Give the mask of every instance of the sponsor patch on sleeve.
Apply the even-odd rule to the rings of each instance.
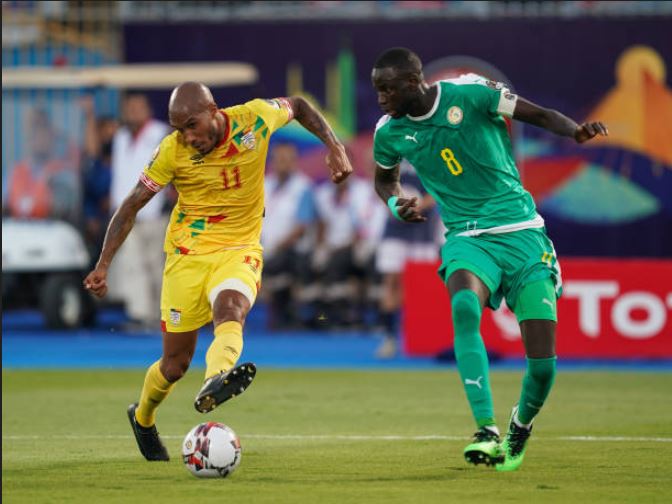
[[[278,109],[283,109],[287,110],[288,114],[288,122],[294,118],[294,113],[290,102],[287,98],[282,97],[269,100],[265,100],[273,106]]]
[[[491,80],[485,80],[485,85],[490,88],[496,90],[500,90],[504,88],[504,84],[503,83]]]
[[[497,112],[502,115],[508,117],[512,117],[514,112],[518,97],[518,96],[512,93],[507,89],[503,88],[501,92],[499,101],[497,109]]]

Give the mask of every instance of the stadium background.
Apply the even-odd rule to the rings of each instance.
[[[3,221],[10,216],[11,174],[30,146],[30,115],[40,109],[58,129],[60,150],[81,150],[85,138],[81,97],[92,96],[97,114],[117,117],[124,90],[146,92],[157,118],[167,121],[167,101],[172,86],[46,84],[35,79],[9,81],[31,67],[46,67],[55,73],[120,64],[242,62],[253,66],[257,75],[246,85],[212,86],[217,104],[227,106],[254,98],[304,94],[320,107],[350,149],[357,175],[370,178],[372,131],[380,115],[368,76],[375,57],[389,46],[407,46],[421,55],[430,79],[473,71],[508,81],[518,94],[581,121],[590,118],[607,122],[611,136],[582,147],[520,123],[512,126],[515,151],[524,185],[533,193],[565,271],[566,295],[560,302],[560,370],[607,370],[613,373],[655,371],[669,385],[672,356],[672,87],[672,2],[400,2],[145,2],[3,1],[3,103],[2,153]],[[270,331],[265,302],[259,302],[247,320],[245,358],[266,369],[452,369],[449,305],[433,264],[411,264],[405,278],[406,300],[402,318],[403,351],[396,358],[382,361],[373,357],[378,335],[369,329]],[[3,224],[3,374],[21,369],[133,369],[138,391],[142,369],[154,361],[160,350],[160,332],[127,330],[125,313],[116,304],[101,304],[94,326],[62,330],[48,329],[37,307],[23,304],[22,286],[5,282],[5,228]],[[505,310],[485,318],[483,332],[498,370],[522,370],[520,337]],[[323,151],[318,141],[294,123],[275,134],[274,141],[293,142],[300,150],[299,168],[319,183],[324,181]],[[80,207],[83,198],[80,168],[75,162],[64,197],[72,208],[66,219],[77,227],[81,222]],[[202,365],[212,330],[202,330],[193,367]],[[3,450],[14,431],[7,431],[3,412]],[[660,423],[657,433],[670,432]],[[200,78],[188,73],[182,80]]]
[[[672,58],[672,35],[667,28],[669,3],[560,2],[556,3],[389,2],[265,3],[153,2],[4,2],[3,69],[3,211],[7,216],[11,172],[26,153],[30,135],[27,131],[32,111],[44,109],[60,134],[59,148],[82,149],[84,130],[81,96],[93,96],[97,114],[116,117],[123,88],[113,85],[49,87],[43,83],[5,84],[5,73],[35,66],[63,70],[112,64],[236,62],[251,64],[257,72],[248,84],[212,88],[220,107],[254,98],[304,94],[323,110],[343,140],[349,144],[357,174],[370,178],[372,129],[380,115],[369,79],[371,63],[384,48],[396,45],[412,47],[422,56],[429,80],[473,71],[506,81],[522,96],[578,119],[596,118],[609,123],[610,137],[581,147],[532,127],[516,124],[511,130],[523,182],[535,198],[566,270],[565,328],[570,344],[566,355],[581,357],[672,357],[671,275],[668,260],[672,255],[672,93],[667,76]],[[406,353],[428,356],[450,346],[450,319],[435,316],[448,303],[431,268],[422,268],[408,277],[409,303],[418,301],[413,285],[436,284],[440,304],[418,303],[415,318],[404,317]],[[317,140],[295,123],[275,134],[273,141],[289,141],[300,147],[299,168],[319,182],[324,182],[323,149]],[[147,93],[157,118],[166,121],[170,79],[158,88],[131,84],[130,90]],[[588,282],[596,268],[605,274],[593,278],[599,282],[616,281],[620,284],[594,299],[571,281]],[[81,168],[74,163],[72,184],[62,197],[72,202],[82,200]],[[574,274],[573,258],[611,258],[583,269]],[[519,356],[521,346],[493,340],[494,349]],[[485,331],[507,338],[505,321]],[[77,205],[67,216],[74,224],[80,223]],[[644,299],[620,299],[631,292],[645,292]],[[16,292],[3,290],[3,300],[11,305]],[[13,318],[4,316],[3,326],[11,331]],[[603,328],[600,335],[586,328],[586,324]],[[638,272],[628,277],[623,261]],[[443,320],[440,331],[427,331]]]

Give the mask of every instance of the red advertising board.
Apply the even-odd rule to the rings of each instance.
[[[558,302],[557,352],[559,356],[578,358],[672,358],[672,261],[646,260],[561,259],[563,282],[563,296]],[[409,355],[433,356],[453,346],[453,334],[450,303],[447,290],[437,275],[438,264],[426,263],[409,263],[404,274],[403,340],[405,352]],[[488,309],[484,311],[481,328],[481,333],[488,349],[506,356],[517,357],[524,355],[518,324],[512,312],[504,304],[495,312]]]

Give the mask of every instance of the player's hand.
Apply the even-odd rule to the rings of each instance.
[[[338,184],[344,180],[352,173],[353,169],[346,153],[344,145],[339,145],[330,148],[329,152],[326,157],[326,163],[330,170],[332,182],[337,183]]]
[[[423,222],[428,219],[422,215],[420,206],[419,205],[417,196],[411,198],[399,198],[397,201],[397,212],[402,219],[407,222]]]
[[[107,269],[98,267],[87,275],[83,282],[84,287],[98,297],[101,298],[105,296],[108,290],[106,278],[107,278]]]
[[[608,130],[606,126],[601,122],[587,122],[577,126],[574,135],[575,141],[578,143],[583,143],[589,140],[598,135],[604,136],[608,136]]]

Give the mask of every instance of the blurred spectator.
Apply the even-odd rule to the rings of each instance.
[[[261,238],[264,249],[263,292],[268,296],[270,312],[270,326],[275,329],[294,327],[300,322],[299,308],[296,302],[296,296],[300,287],[306,284],[310,274],[309,261],[313,235],[311,227],[315,222],[315,206],[312,194],[312,182],[308,177],[296,170],[297,150],[293,144],[277,144],[271,151],[271,164],[272,172],[265,178],[265,215]]]
[[[113,138],[119,126],[118,121],[111,117],[96,117],[92,97],[86,97],[81,102],[85,120],[84,154],[83,163],[83,213],[84,235],[92,258],[98,257],[110,215],[110,195],[112,168],[112,146]]]
[[[376,351],[376,356],[380,358],[393,358],[397,352],[397,336],[399,329],[400,309],[403,301],[402,274],[407,260],[433,262],[438,259],[439,247],[437,238],[440,222],[433,198],[426,192],[412,166],[405,159],[400,166],[400,183],[404,197],[418,197],[419,208],[429,219],[424,223],[407,223],[397,220],[389,211],[382,238],[376,254],[376,269],[382,277],[382,286],[379,309],[380,324],[383,330],[384,339]]]
[[[164,193],[158,193],[137,215],[135,225],[118,253],[109,273],[110,296],[123,301],[130,319],[144,327],[158,326],[160,317],[159,311],[162,270],[165,260],[163,245],[168,218],[164,211]],[[139,94],[128,94],[122,102],[122,116],[123,124],[114,135],[112,149],[111,212],[115,211],[137,183],[144,166],[150,161],[163,137],[170,131],[168,125],[152,118],[152,112],[146,96]]]
[[[3,212],[15,218],[33,218],[38,219],[53,218],[73,221],[77,219],[80,186],[78,176],[79,156],[77,146],[55,129],[46,111],[37,108],[29,114],[26,126],[27,152],[26,158],[13,167],[8,181],[9,187],[6,207]]]
[[[316,192],[316,200],[319,222],[318,242],[313,261],[315,269],[319,272],[322,289],[318,309],[318,323],[332,327],[360,325],[363,321],[363,312],[366,296],[366,283],[375,246],[375,233],[371,233],[376,209],[381,207],[376,202],[377,197],[370,182],[352,175],[338,186],[328,183],[320,185]]]

